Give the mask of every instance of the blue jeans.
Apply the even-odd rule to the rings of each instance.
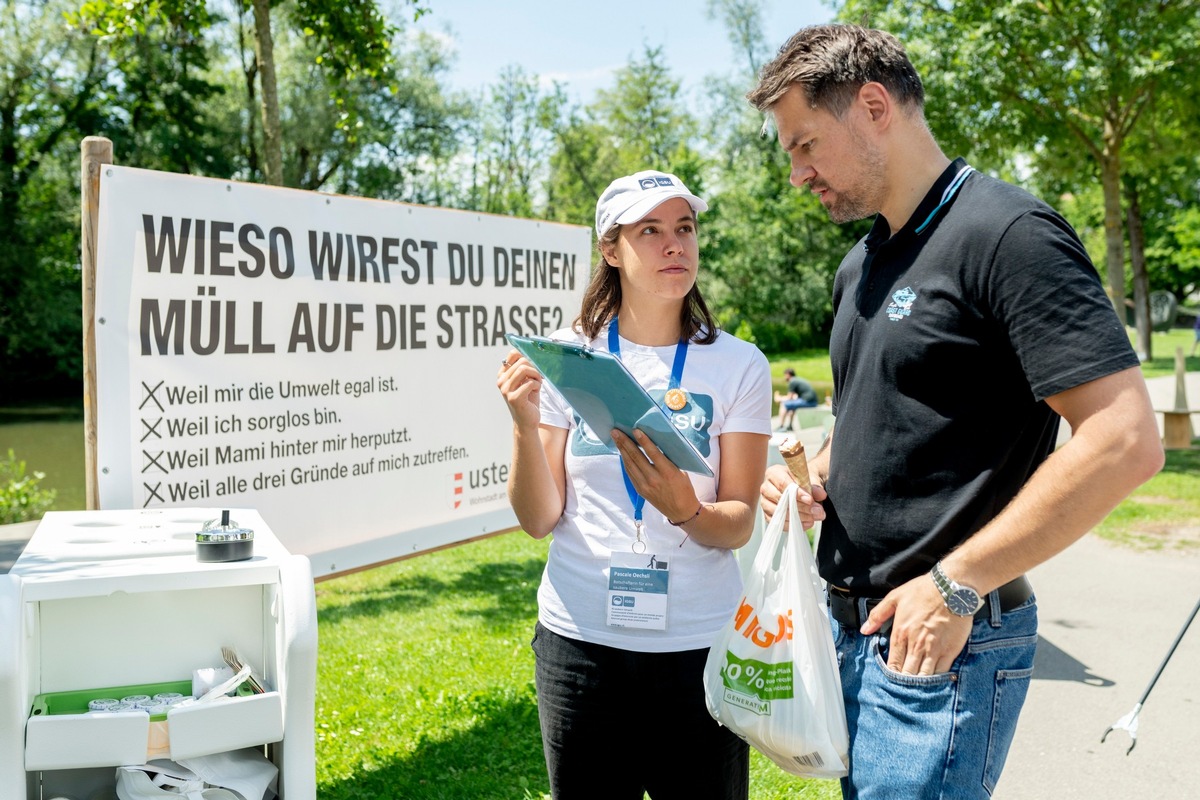
[[[1018,607],[975,622],[966,646],[947,672],[929,676],[902,675],[887,668],[887,633],[863,636],[831,620],[840,669],[850,737],[850,773],[841,783],[845,800],[962,800],[991,797],[1003,767],[1032,675],[1037,636],[1037,606],[1033,597]]]
[[[556,800],[642,800],[644,791],[654,800],[746,800],[748,794],[749,746],[711,718],[704,701],[703,672],[708,650],[656,653],[634,652],[565,638],[537,624],[532,645],[535,655],[539,718],[552,795]]]

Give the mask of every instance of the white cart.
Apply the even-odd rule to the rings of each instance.
[[[87,800],[113,786],[116,765],[145,763],[151,722],[145,713],[49,715],[34,707],[35,697],[94,689],[187,680],[198,667],[222,666],[221,646],[232,646],[265,682],[268,692],[211,704],[174,709],[166,716],[171,758],[184,758],[260,745],[280,770],[279,791],[283,800],[315,800],[314,723],[317,629],[312,576],[308,559],[288,553],[255,510],[232,509],[233,522],[254,531],[254,558],[240,562],[202,563],[195,558],[195,534],[207,521],[221,518],[221,509],[169,509],[47,513],[9,574],[0,576],[0,799],[33,800],[63,795]]]

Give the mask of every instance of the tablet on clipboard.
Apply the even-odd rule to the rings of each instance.
[[[543,376],[563,397],[606,445],[612,446],[610,431],[615,428],[632,437],[635,428],[643,431],[679,469],[711,477],[714,473],[692,443],[687,440],[618,358],[605,351],[596,350],[580,344],[533,336],[519,336],[510,334],[506,337],[515,349],[530,360]]]

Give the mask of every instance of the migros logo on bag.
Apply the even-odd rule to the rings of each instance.
[[[744,596],[734,617],[734,627],[744,637],[759,647],[768,648],[780,641],[792,641],[793,635],[792,609],[788,609],[786,614],[777,614],[774,622],[774,630],[767,629],[761,621],[755,609]]]

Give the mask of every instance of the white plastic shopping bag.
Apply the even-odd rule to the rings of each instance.
[[[116,771],[116,795],[121,800],[164,800],[168,798],[175,800],[241,800],[240,796],[228,790],[212,786],[201,779],[194,773],[169,760],[163,759],[149,761],[143,765],[118,767]]]
[[[118,767],[116,771],[116,793],[119,800],[156,800],[170,798],[177,800],[269,800],[276,797],[276,780],[279,769],[255,747],[174,761],[167,759],[153,759],[142,765]]]
[[[847,775],[849,741],[838,668],[820,580],[808,541],[802,530],[796,502],[796,485],[787,488],[765,533],[745,583],[745,595],[736,612],[711,646],[704,674],[706,701],[711,715],[789,773],[808,777],[833,778]],[[783,529],[790,518],[790,532]]]

